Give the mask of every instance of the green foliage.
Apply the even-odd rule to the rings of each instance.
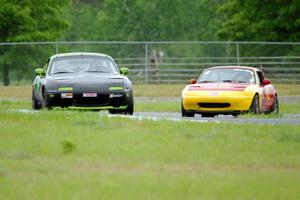
[[[278,0],[276,1],[248,0],[229,0],[220,8],[220,12],[225,15],[225,21],[218,32],[218,35],[221,39],[237,41],[283,41],[298,42],[300,38],[299,25],[300,27],[300,6],[299,1]]]
[[[113,0],[95,1],[88,3],[80,2],[74,0],[74,5],[68,10],[70,11],[69,18],[72,25],[67,34],[67,40],[74,40],[78,39],[89,40],[112,41],[116,40],[135,41],[148,41],[171,40],[216,40],[215,31],[219,22],[216,15],[218,6],[222,3],[216,0],[211,1],[205,0],[189,1],[185,2],[180,0],[167,0],[161,1],[155,0],[151,1],[137,0],[117,1]],[[76,17],[80,14],[81,18]]]
[[[32,80],[35,76],[34,69],[40,67],[46,62],[46,58],[50,56],[54,51],[55,48],[53,46],[35,45],[29,45],[21,46],[23,45],[18,45],[16,46],[7,46],[6,49],[7,50],[4,55],[6,56],[5,60],[8,64],[10,73],[9,75],[9,79],[16,80],[21,83],[25,79],[28,79]]]
[[[151,1],[138,0],[118,1],[113,0],[97,1],[90,2],[73,0],[73,4],[67,11],[66,17],[70,22],[71,26],[65,33],[63,40],[76,41],[142,41],[191,40],[217,40],[215,33],[220,22],[216,13],[218,7],[222,2],[215,0],[211,1],[205,0],[201,0],[184,2],[179,0]],[[145,51],[144,46],[133,45],[129,46],[111,45],[107,46],[103,45],[96,47],[91,46],[87,48],[90,51],[104,52],[113,56],[117,53],[117,57],[143,57]],[[199,54],[204,51],[208,51],[214,55],[223,50],[221,48],[205,47],[195,48],[188,46],[178,48],[177,45],[168,47],[164,46],[163,47],[152,45],[149,49],[149,53],[153,49],[158,50],[163,49],[165,53],[182,56],[184,55],[191,56]],[[80,51],[87,49],[81,46]],[[70,48],[68,46],[65,51]]]
[[[99,12],[95,22],[101,27],[95,39],[106,40],[126,40],[149,41],[172,40],[213,40],[217,38],[213,35],[214,29],[208,28],[210,25],[214,23],[214,18],[216,13],[216,9],[219,5],[218,1],[205,1],[201,0],[184,2],[179,0],[151,1],[145,1],[141,0],[137,1],[125,1],[121,4],[113,0],[105,0],[103,10]]]
[[[0,13],[0,42],[13,42],[36,41],[49,41],[57,39],[60,35],[61,31],[68,27],[68,22],[60,17],[65,6],[69,5],[69,0],[28,0],[24,1],[10,0],[1,0]],[[32,71],[33,67],[37,62],[34,62],[42,57],[36,56],[38,51],[40,55],[49,54],[48,50],[49,48],[36,47],[26,46],[27,47],[19,46],[12,47],[0,47],[0,64],[3,77],[4,85],[8,85],[10,76],[9,71],[13,69],[15,75],[19,69],[20,73],[15,78],[19,80],[21,78],[27,73]]]
[[[0,10],[0,42],[35,41],[52,40],[56,39],[59,35],[60,31],[68,27],[68,22],[60,18],[61,13],[63,9],[69,2],[69,0],[29,0],[25,1],[9,0],[2,0]]]
[[[74,2],[73,5],[66,8],[65,16],[66,18],[70,23],[69,29],[65,31],[61,38],[63,39],[61,40],[74,41],[87,41],[92,40],[92,37],[95,33],[95,23],[94,23],[96,14],[97,15],[98,10],[100,9],[96,7],[91,7],[94,5],[92,4],[86,4],[80,1],[76,2]]]
[[[272,1],[264,0],[266,1],[258,0],[229,0],[219,8],[220,14],[224,16],[224,21],[217,32],[218,37],[222,40],[241,41],[255,41],[288,42],[298,42],[300,39],[300,33],[299,29],[300,25],[300,11],[299,13],[300,6],[299,1],[292,1],[282,0]],[[269,45],[263,45],[257,46],[249,45],[245,45],[240,48],[240,56],[248,57],[255,56],[293,56],[298,55],[299,47],[295,46]]]

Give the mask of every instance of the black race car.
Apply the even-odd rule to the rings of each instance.
[[[36,76],[32,86],[32,105],[33,109],[40,109],[44,107],[49,109],[55,106],[66,107],[72,106],[81,107],[89,107],[95,109],[108,109],[110,113],[114,114],[118,113],[129,114],[133,114],[134,106],[133,100],[132,85],[131,81],[125,76],[128,72],[128,68],[120,68],[120,71],[111,56],[103,54],[95,53],[83,53],[70,53],[58,54],[50,57],[44,67],[35,70]]]

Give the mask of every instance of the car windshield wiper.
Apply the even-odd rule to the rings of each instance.
[[[106,71],[94,70],[91,70],[87,71],[83,71],[85,72],[89,72],[94,73],[92,72],[99,73],[109,73]]]
[[[207,83],[214,82],[216,81],[211,81],[205,80],[207,81],[199,81],[199,83]]]
[[[245,81],[233,80],[224,80],[221,82],[228,82],[241,83],[247,83]]]
[[[69,73],[73,73],[75,72],[62,71],[58,72],[51,73],[53,74],[58,74]]]

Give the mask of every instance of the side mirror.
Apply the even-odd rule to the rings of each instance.
[[[120,68],[120,73],[123,75],[127,75],[129,70],[127,69],[129,68]]]
[[[38,75],[44,75],[45,74],[43,69],[42,68],[39,68],[35,69],[35,74]]]
[[[191,79],[190,81],[189,79],[189,84],[196,84],[197,80],[195,79]]]
[[[270,84],[271,83],[270,80],[266,79],[265,78],[262,82],[262,85],[265,86]]]

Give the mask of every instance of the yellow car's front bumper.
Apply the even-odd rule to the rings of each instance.
[[[185,92],[182,96],[182,100],[183,108],[188,111],[204,112],[225,113],[244,112],[249,110],[253,99],[253,96],[248,93],[237,91],[193,91],[189,92]]]

